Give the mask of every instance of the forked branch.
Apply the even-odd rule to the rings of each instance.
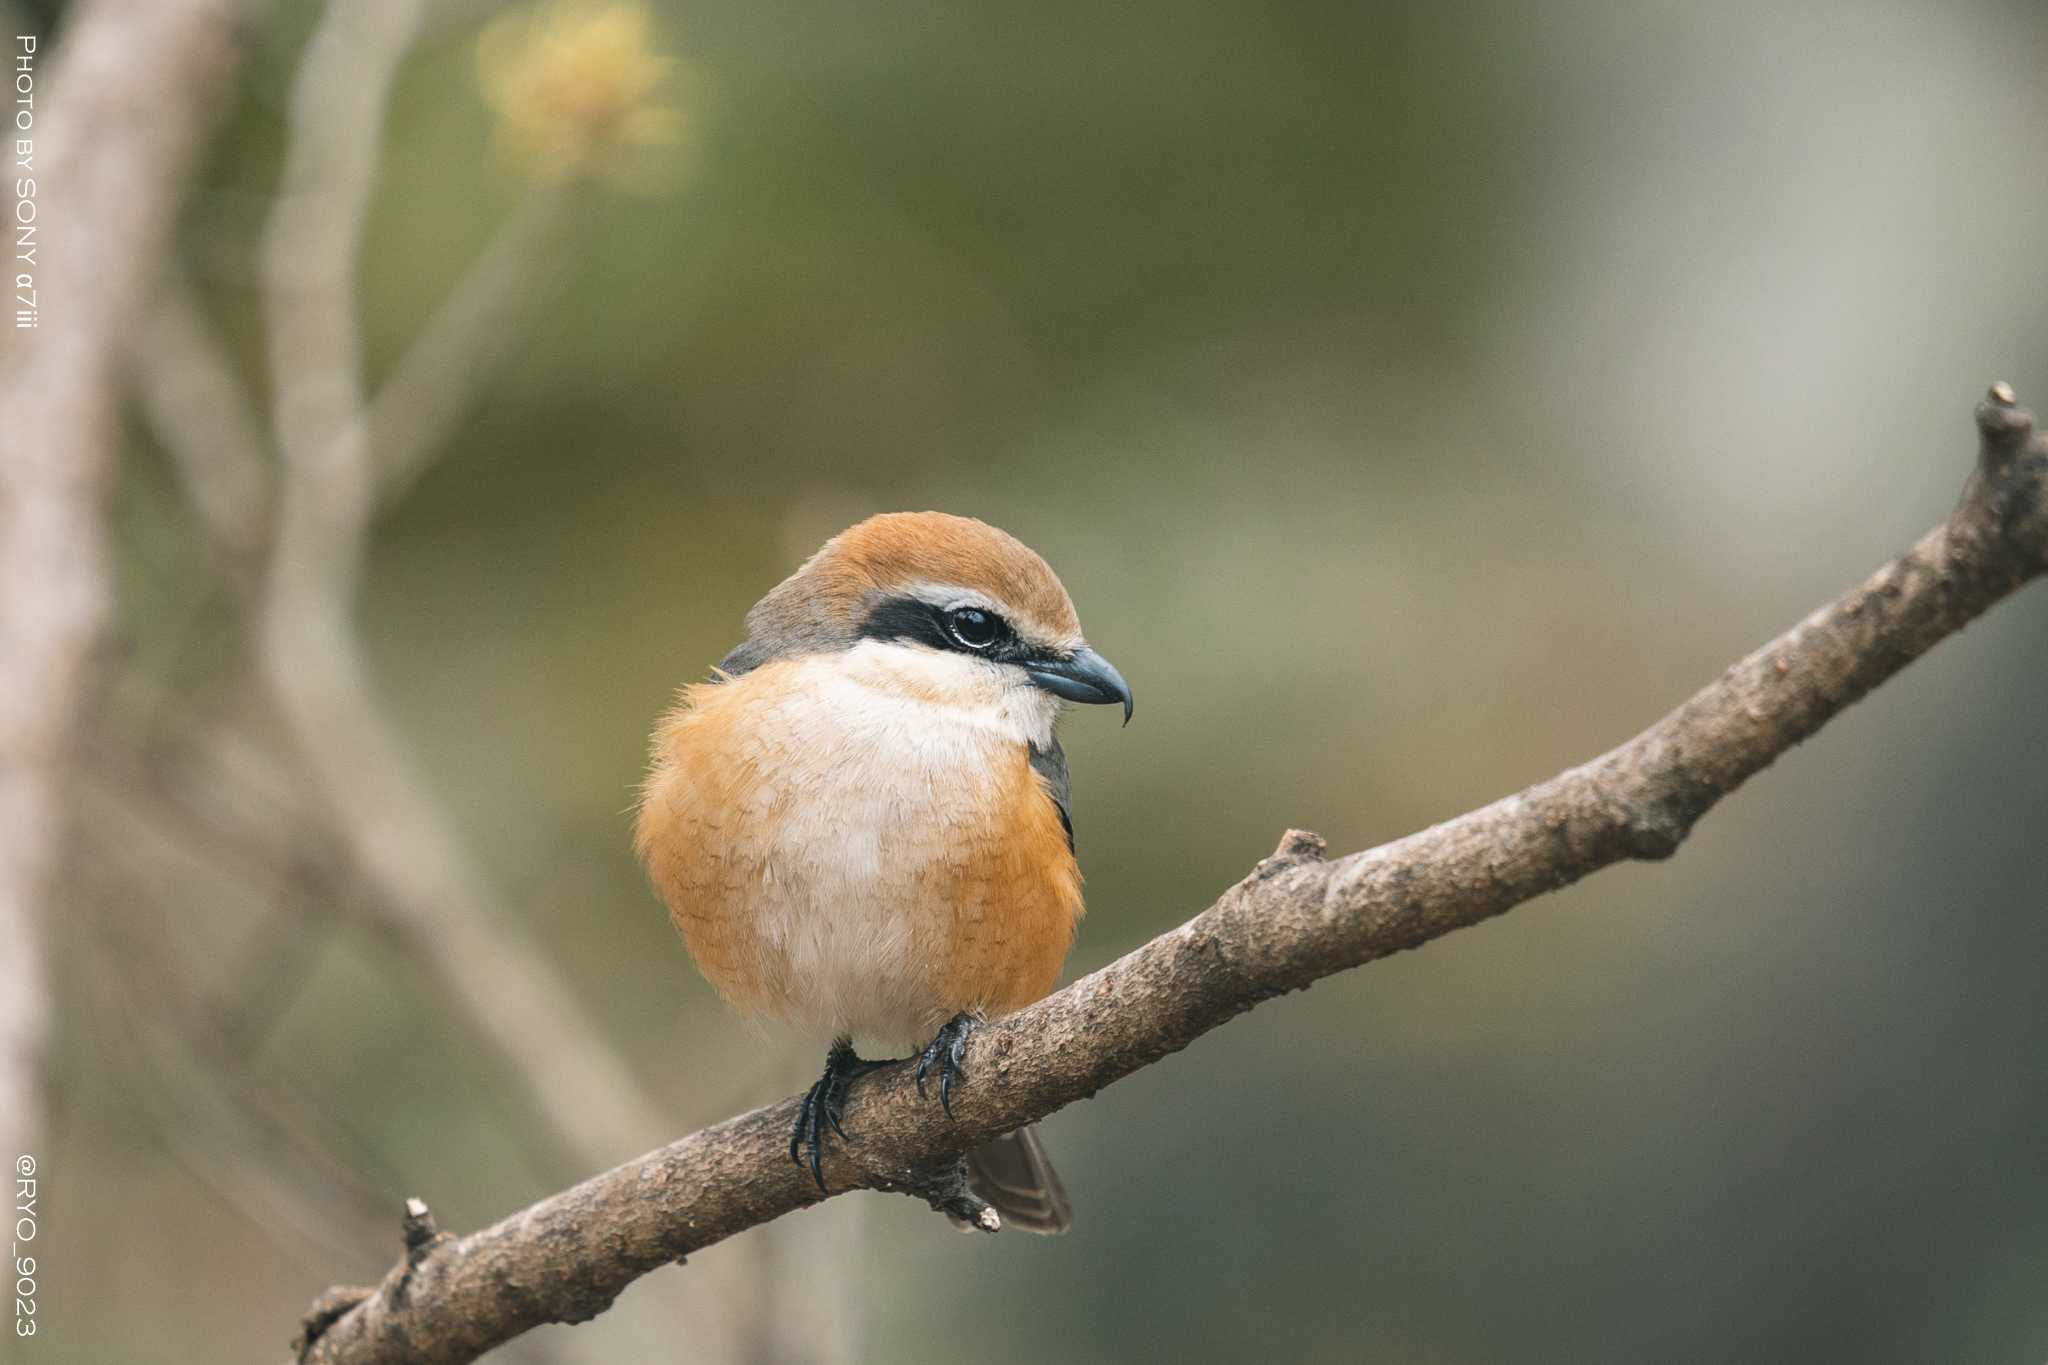
[[[1668,858],[1707,810],[1839,712],[2048,567],[2048,449],[2003,383],[1978,406],[1979,462],[1950,518],[1865,582],[1736,664],[1663,719],[1620,747],[1523,792],[1382,847],[1327,861],[1319,837],[1290,831],[1277,851],[1194,919],[1036,1005],[978,1031],[966,1057],[973,1083],[955,1098],[953,1119],[917,1097],[906,1066],[875,1073],[855,1087],[846,1122],[857,1141],[831,1149],[824,1169],[830,1190],[899,1189],[957,1209],[956,1156],[979,1142],[1045,1116],[1175,1051],[1261,1001],[1479,922],[1622,860]],[[594,1318],[631,1281],[666,1263],[826,1197],[786,1155],[794,1099],[701,1130],[468,1236],[412,1249],[376,1289],[324,1299],[299,1353],[302,1361],[381,1365],[462,1363],[534,1326]]]

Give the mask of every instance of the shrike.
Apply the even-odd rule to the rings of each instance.
[[[963,1079],[964,1042],[979,1020],[1013,1011],[1050,993],[1084,910],[1070,822],[1068,767],[1054,729],[1063,701],[1122,704],[1128,722],[1132,694],[1114,666],[1086,645],[1070,597],[1043,558],[1005,532],[970,518],[928,512],[878,515],[836,536],[746,614],[746,639],[657,724],[634,844],[701,972],[731,1007],[831,1040],[824,1075],[807,1093],[789,1149],[824,1187],[820,1163],[829,1128],[839,1132],[850,1081],[880,1064],[856,1056],[853,1037],[920,1051],[918,1087],[932,1074],[943,1106]],[[1032,1231],[1061,1232],[1071,1223],[1067,1197],[1031,1127],[968,1154],[969,1186],[1007,1219]]]

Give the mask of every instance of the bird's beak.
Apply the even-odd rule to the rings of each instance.
[[[1084,647],[1068,655],[1043,657],[1028,661],[1024,666],[1036,686],[1064,699],[1085,704],[1105,704],[1121,702],[1124,710],[1124,721],[1127,725],[1134,708],[1130,689],[1115,667],[1105,658],[1090,648]]]

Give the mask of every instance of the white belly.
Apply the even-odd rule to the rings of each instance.
[[[935,891],[949,862],[990,837],[1003,795],[992,779],[1004,758],[1014,767],[1019,744],[1048,745],[1057,704],[1035,688],[1009,686],[1002,672],[979,661],[870,641],[844,653],[820,656],[777,669],[747,701],[744,730],[732,732],[713,799],[728,801],[732,819],[717,821],[725,867],[753,883],[725,893],[745,897],[744,919],[766,982],[754,1007],[820,1039],[846,1034],[894,1049],[920,1044],[951,1011],[936,984],[956,910]],[[755,674],[717,688],[746,689]]]

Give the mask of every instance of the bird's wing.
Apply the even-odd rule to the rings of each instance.
[[[767,661],[769,656],[758,642],[750,638],[729,652],[714,669],[709,680],[715,682],[721,682],[728,678],[743,675]]]
[[[1057,736],[1052,736],[1049,747],[1042,749],[1034,744],[1029,747],[1029,763],[1037,773],[1057,809],[1067,840],[1070,853],[1075,849],[1074,834],[1070,811],[1071,781],[1064,753]]]

